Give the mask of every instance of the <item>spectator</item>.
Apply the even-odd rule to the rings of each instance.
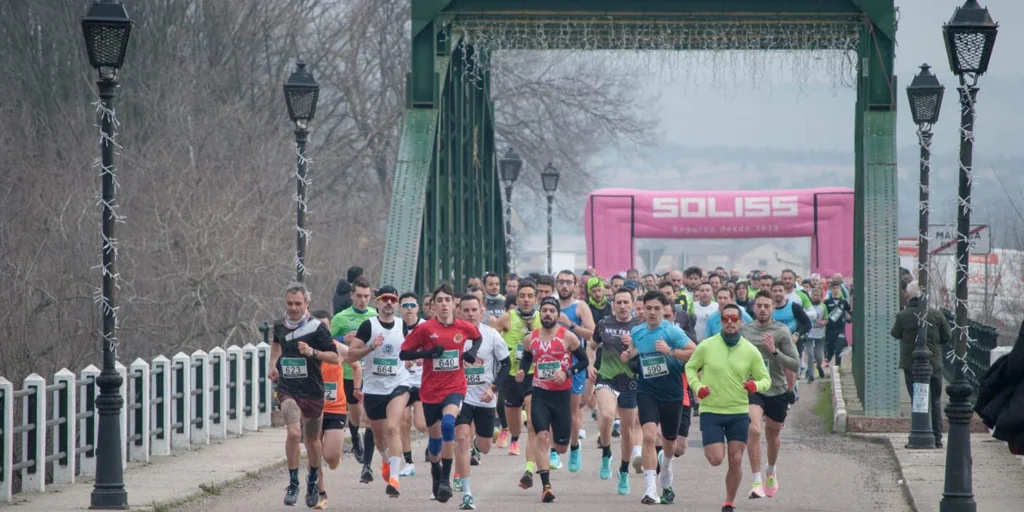
[[[992,434],[994,438],[1007,442],[1010,452],[1016,455],[1024,455],[1024,323],[1022,323],[1015,343],[1010,353],[996,361],[982,378],[979,386],[978,397],[974,409],[979,415],[987,427],[994,430]]]
[[[352,288],[351,283],[363,275],[364,269],[358,266],[352,266],[347,271],[346,279],[340,279],[337,283],[333,298],[333,311],[335,315],[341,311],[352,306],[351,292]]]

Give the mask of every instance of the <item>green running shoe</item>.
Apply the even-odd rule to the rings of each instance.
[[[611,457],[602,457],[601,468],[600,467],[599,477],[603,480],[609,480],[612,474],[611,467]]]
[[[629,476],[628,472],[620,472],[619,477],[617,491],[619,495],[628,495],[630,492],[630,485]]]

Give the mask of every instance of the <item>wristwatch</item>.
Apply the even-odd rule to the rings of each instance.
[[[315,358],[318,354],[320,352],[316,349],[312,349],[312,352],[310,356],[311,357]]]

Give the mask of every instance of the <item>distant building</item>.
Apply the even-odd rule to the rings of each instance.
[[[756,269],[766,271],[774,277],[778,277],[783,269],[790,269],[796,272],[802,279],[809,275],[809,256],[800,256],[774,244],[762,244],[738,256],[732,267],[740,269],[741,274],[745,274],[750,271]]]

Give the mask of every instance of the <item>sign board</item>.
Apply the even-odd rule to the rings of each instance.
[[[929,250],[931,254],[952,255],[956,254],[957,231],[955,225],[929,225]],[[969,232],[970,248],[970,254],[985,255],[991,253],[991,231],[988,225],[971,225]]]

